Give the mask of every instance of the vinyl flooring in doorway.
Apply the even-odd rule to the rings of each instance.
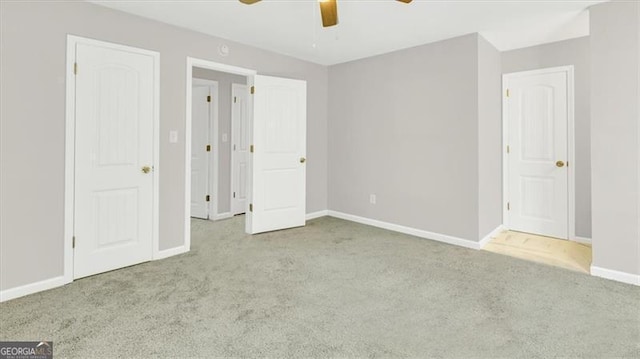
[[[504,231],[491,240],[484,248],[484,250],[530,261],[549,265],[589,274],[592,256],[592,250],[590,245],[566,240],[526,233],[513,231]]]

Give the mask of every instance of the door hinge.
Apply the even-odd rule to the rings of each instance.
[[[73,71],[75,76],[76,74],[77,76],[78,65],[76,61],[74,64]]]
[[[211,102],[211,97],[209,94],[207,97],[207,102]]]
[[[206,145],[206,151],[209,152],[211,151],[211,145]]]
[[[72,248],[75,248],[76,238],[74,235],[72,238]]]
[[[507,202],[507,210],[510,210],[510,202]]]
[[[237,101],[237,97],[235,95],[234,97],[234,103],[238,102]]]
[[[510,90],[508,89],[506,89],[506,97],[510,97]]]
[[[251,86],[250,93],[253,94],[255,93],[255,86]]]
[[[210,201],[210,195],[206,195],[205,199],[207,203],[208,202]]]
[[[233,198],[236,198],[236,192],[233,192]]]
[[[249,211],[252,212],[253,212],[253,205],[251,202],[249,205]]]
[[[250,145],[250,152],[253,153],[254,153],[254,145]]]
[[[507,145],[506,150],[507,153],[510,153],[510,147],[511,146]]]

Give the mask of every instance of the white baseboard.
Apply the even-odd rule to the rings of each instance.
[[[185,253],[189,252],[189,248],[184,245],[178,247],[162,250],[159,251],[154,254],[153,260],[158,260]]]
[[[310,220],[326,216],[328,216],[328,210],[321,210],[323,211],[319,211],[306,214],[306,220]]]
[[[329,210],[327,215],[334,217],[354,222],[368,225],[414,236],[422,238],[429,239],[450,244],[472,249],[481,249],[480,242],[478,242],[442,234],[427,231],[404,226],[380,221],[335,211]]]
[[[574,241],[580,243],[587,244],[591,244],[592,242],[591,238],[582,237],[578,236],[573,236],[575,237],[569,239],[572,241]]]
[[[231,218],[234,216],[233,214],[229,212],[224,212],[226,213],[215,214],[212,219],[214,221],[226,219]]]
[[[497,227],[483,238],[480,240],[479,245],[479,249],[481,249],[492,239],[505,230],[504,226],[500,225]]]
[[[624,283],[640,286],[640,275],[627,273],[595,266],[592,265],[590,269],[591,275]]]
[[[21,297],[31,294],[51,289],[62,286],[68,283],[64,276],[60,276],[49,279],[13,288],[0,291],[0,302],[2,302]]]

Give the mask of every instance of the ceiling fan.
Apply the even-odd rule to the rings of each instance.
[[[323,27],[328,27],[336,25],[338,23],[337,8],[337,0],[318,0],[320,6],[322,19]],[[250,5],[258,2],[262,0],[238,0],[242,3]],[[409,3],[413,0],[395,0],[404,3]]]

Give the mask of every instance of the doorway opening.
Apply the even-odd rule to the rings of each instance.
[[[248,174],[250,137],[249,88],[247,84],[247,77],[198,67],[193,67],[192,85],[191,204],[191,218],[219,220],[246,213],[247,179]]]
[[[185,172],[185,244],[190,247],[191,241],[192,205],[197,206],[191,197],[196,192],[201,198],[203,194],[192,186],[200,180],[192,180],[193,172],[201,170],[192,164],[199,151],[210,152],[213,160],[199,161],[206,164],[217,163],[213,168],[196,174],[205,180],[208,174],[211,180],[205,181],[204,191],[209,190],[209,203],[213,203],[212,211],[204,216],[211,220],[231,217],[236,214],[245,213],[245,233],[254,234],[306,225],[306,81],[259,75],[253,70],[188,57],[186,83]],[[201,91],[203,96],[207,90],[196,87],[200,80],[215,81],[219,99],[200,106],[195,97]],[[213,114],[209,119],[209,129],[204,135],[196,131],[207,126],[206,115],[202,126],[193,121],[198,112]],[[199,143],[199,137],[208,138],[211,143]],[[226,105],[228,115],[222,115],[222,108]],[[210,94],[212,87],[204,83]],[[210,151],[203,150],[203,146],[210,146]],[[216,186],[209,185],[215,181]]]
[[[187,100],[186,113],[185,144],[186,159],[185,183],[186,207],[185,237],[190,243],[191,218],[216,221],[232,217],[235,213],[231,212],[232,198],[232,177],[231,154],[235,140],[232,131],[233,96],[232,91],[233,84],[244,85],[248,92],[248,84],[252,82],[256,71],[193,58],[187,58],[186,98]],[[245,111],[248,137],[251,133],[251,103],[247,102]],[[246,187],[242,193],[247,192]]]
[[[575,201],[574,66],[566,66],[503,74],[503,226],[507,231],[491,241],[487,246],[488,250],[545,263],[561,262],[568,252],[575,252],[580,266],[584,266],[586,256],[590,265],[591,249],[588,245],[565,242],[580,240],[576,235]]]

